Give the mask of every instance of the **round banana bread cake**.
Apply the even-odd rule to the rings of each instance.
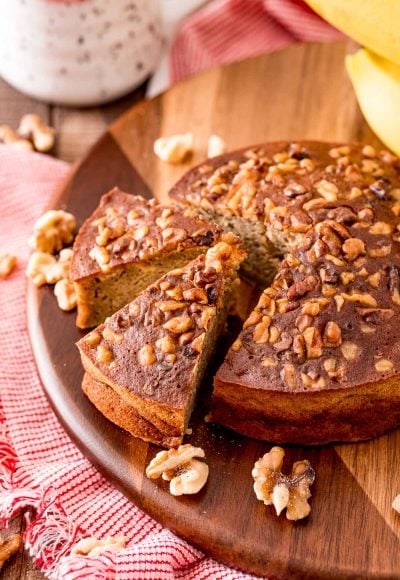
[[[372,146],[332,144],[316,142],[281,142],[262,145],[214,158],[191,170],[171,189],[170,196],[175,202],[196,208],[200,215],[239,235],[245,241],[249,255],[243,273],[264,286],[257,305],[245,323],[215,378],[211,420],[231,428],[247,436],[278,442],[321,444],[331,441],[351,441],[373,437],[400,424],[400,342],[397,337],[400,320],[400,160],[387,151],[376,151]]]

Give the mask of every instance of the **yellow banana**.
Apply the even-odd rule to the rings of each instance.
[[[391,61],[400,64],[400,0],[305,0],[309,5],[326,20],[369,49]]]
[[[359,104],[367,122],[384,144],[400,156],[400,65],[394,64],[366,49],[360,49],[356,53],[346,56],[346,67],[354,88]]]

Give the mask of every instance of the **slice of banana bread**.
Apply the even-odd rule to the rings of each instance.
[[[182,440],[192,409],[197,391],[220,333],[225,324],[233,288],[238,282],[237,271],[246,254],[237,238],[231,234],[224,234],[220,242],[182,268],[171,271],[146,289],[134,300],[109,318],[77,343],[85,370],[95,382],[107,385],[147,423],[141,427],[138,420],[136,434],[145,439],[171,447]],[[105,398],[109,396],[105,391],[101,400],[93,395],[92,400],[101,411],[110,416]],[[118,424],[126,423],[121,406],[109,417]],[[157,430],[156,434],[147,429],[148,422]],[[88,390],[87,378],[83,390]]]
[[[170,270],[184,265],[218,241],[222,232],[221,228],[196,216],[194,211],[189,208],[165,207],[156,204],[154,200],[149,201],[114,188],[102,197],[99,206],[83,225],[75,241],[70,273],[77,293],[77,326],[81,328],[93,327],[103,322],[105,318],[129,302],[151,283]]]

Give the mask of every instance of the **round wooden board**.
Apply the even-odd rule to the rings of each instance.
[[[251,471],[254,461],[270,448],[269,444],[246,439],[203,421],[206,404],[201,402],[191,423],[193,435],[187,440],[204,448],[210,468],[210,477],[206,486],[197,496],[174,498],[168,493],[166,482],[154,482],[144,476],[145,467],[157,448],[130,437],[105,419],[90,403],[80,390],[82,371],[75,343],[81,335],[74,325],[75,315],[60,312],[50,288],[38,290],[30,286],[28,308],[31,339],[43,385],[54,408],[69,434],[88,457],[125,495],[153,517],[215,558],[246,571],[271,578],[400,578],[400,516],[391,509],[391,501],[400,490],[398,475],[400,460],[400,429],[367,443],[316,448],[287,447],[287,468],[296,460],[308,457],[318,476],[312,490],[312,513],[306,521],[291,523],[282,515],[278,518],[270,508],[257,501],[253,493]],[[379,144],[362,119],[343,65],[344,56],[352,47],[349,42],[325,45],[313,44],[301,45],[214,70],[179,84],[156,99],[140,103],[118,120],[68,177],[54,205],[68,208],[82,221],[97,205],[100,195],[115,185],[132,192],[150,196],[152,190],[161,201],[166,201],[166,193],[175,180],[192,165],[204,159],[207,137],[214,132],[221,135],[231,149],[269,140],[310,138],[334,141],[364,141]],[[196,153],[185,165],[173,166],[159,162],[151,152],[156,137],[187,131],[195,133]]]

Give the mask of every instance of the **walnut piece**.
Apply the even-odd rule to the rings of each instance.
[[[117,552],[125,547],[126,540],[123,534],[119,534],[115,537],[109,536],[103,539],[99,539],[94,536],[81,539],[71,548],[71,555],[76,555],[87,556],[93,558],[97,558],[102,552],[108,551]]]
[[[55,140],[55,129],[46,125],[39,115],[33,114],[26,114],[21,118],[17,133],[23,137],[31,140],[36,150],[40,152],[48,152],[53,148]]]
[[[400,494],[396,496],[392,503],[392,508],[398,512],[399,514],[400,512]]]
[[[224,141],[220,136],[213,134],[208,137],[207,153],[207,157],[210,158],[221,155],[226,151],[226,145]]]
[[[0,571],[6,561],[14,554],[19,551],[22,545],[22,538],[20,534],[12,534],[6,539],[0,538]]]
[[[142,366],[150,366],[156,362],[156,355],[155,357],[153,346],[149,344],[146,344],[140,349],[138,353],[138,357],[139,361]]]
[[[167,137],[158,138],[154,143],[153,149],[155,154],[163,161],[174,164],[178,164],[184,161],[184,159],[193,151],[193,137],[192,133],[186,133],[184,134],[178,134]]]
[[[284,450],[280,447],[274,447],[256,462],[252,471],[252,475],[254,480],[254,489],[257,499],[264,502],[265,505],[273,505],[278,516],[286,507],[286,517],[290,520],[298,520],[307,517],[311,510],[308,500],[311,496],[309,488],[315,480],[315,473],[310,464],[307,460],[294,462],[290,476],[285,475],[281,472],[284,455]]]
[[[58,259],[54,256],[48,253],[42,252],[36,252],[32,253],[29,259],[26,271],[26,275],[33,280],[34,284],[39,287],[45,284],[54,284],[61,280],[68,278],[71,259],[72,259],[72,249],[65,249],[60,252]]]
[[[8,146],[18,150],[32,151],[33,147],[32,143],[28,140],[23,138],[19,135],[10,127],[6,125],[0,125],[0,143]]]
[[[377,361],[375,365],[376,370],[379,372],[388,372],[392,370],[393,368],[393,364],[390,360],[384,359],[380,359],[382,360]]]
[[[181,445],[176,449],[172,449],[161,451],[155,456],[146,468],[146,475],[153,480],[161,476],[165,480],[170,482],[170,493],[175,496],[186,494],[193,494],[197,493],[202,489],[206,482],[208,477],[209,469],[207,464],[196,459],[197,457],[204,458],[205,456],[204,451],[189,444]]]
[[[58,306],[61,310],[68,311],[73,310],[77,305],[77,298],[74,285],[71,279],[63,279],[56,282],[54,289],[54,293],[57,299]]]
[[[4,279],[10,275],[16,266],[17,260],[16,256],[6,253],[0,251],[0,279]]]
[[[64,246],[72,243],[76,229],[76,219],[72,214],[61,210],[49,210],[42,215],[35,223],[32,236],[29,241],[30,247],[35,250],[51,254],[60,251]]]

